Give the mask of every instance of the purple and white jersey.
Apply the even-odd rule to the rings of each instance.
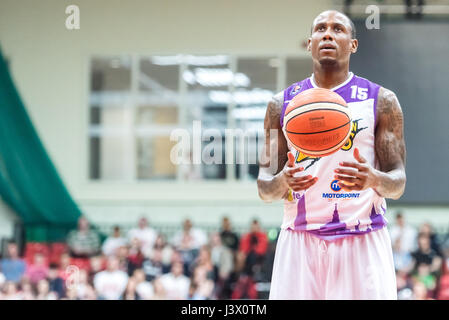
[[[295,192],[291,190],[284,204],[284,215],[281,229],[305,230],[323,239],[331,240],[352,235],[362,234],[383,228],[388,223],[384,216],[386,209],[386,203],[384,198],[379,196],[372,188],[361,191],[346,192],[338,186],[334,171],[342,161],[355,161],[353,151],[356,146],[360,153],[372,167],[378,168],[375,153],[375,132],[377,99],[380,86],[356,75],[351,72],[345,82],[331,89],[345,99],[352,115],[352,127],[349,141],[338,151],[328,156],[322,157],[314,157],[306,156],[289,145],[289,149],[296,156],[296,165],[304,167],[304,171],[299,174],[318,177],[318,181],[311,187],[305,191]],[[296,83],[284,90],[284,102],[281,117],[281,125],[282,125],[285,109],[292,98],[302,91],[317,87],[312,74],[311,77]]]

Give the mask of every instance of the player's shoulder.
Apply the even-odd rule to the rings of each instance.
[[[353,83],[358,86],[368,88],[369,90],[373,90],[378,91],[378,90],[383,87],[379,84],[366,78],[356,75],[354,75],[354,78]]]
[[[370,80],[360,76],[354,75],[355,79],[355,82],[360,85],[365,85],[365,87],[368,87],[372,89],[376,89],[377,92],[378,90],[378,98],[389,99],[396,97],[396,95],[394,91],[383,86],[382,85]]]
[[[383,87],[381,87],[379,91],[378,98],[378,105],[377,107],[378,113],[383,113],[387,112],[387,113],[391,112],[395,110],[402,113],[402,111],[396,93],[391,90],[387,88]]]
[[[298,82],[296,82],[288,86],[288,87],[272,96],[272,97],[268,103],[267,108],[267,112],[270,118],[280,118],[286,102],[288,102],[296,95],[300,92],[306,89],[306,79],[305,79]]]
[[[266,111],[268,118],[277,119],[279,118],[282,111],[283,105],[284,100],[283,91],[281,91],[271,97],[271,98],[268,102]]]
[[[309,78],[307,78],[302,80],[291,84],[285,89],[281,92],[285,101],[289,101],[291,99],[299,93],[309,88],[307,80],[308,81]]]

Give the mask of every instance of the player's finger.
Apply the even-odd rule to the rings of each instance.
[[[314,178],[303,179],[301,180],[291,181],[290,186],[297,186],[306,185],[312,183],[316,183],[318,179],[317,177],[312,177]]]
[[[303,171],[305,169],[302,167],[298,167],[294,168],[290,168],[286,170],[287,175],[292,176],[296,173],[299,172]]]
[[[293,155],[291,151],[290,150],[287,154],[288,158],[288,167],[294,167],[295,159],[295,157]]]
[[[354,154],[353,152],[354,157],[357,161],[361,163],[365,163],[366,161],[366,159],[362,156],[361,156],[358,148],[356,147],[354,150]]]
[[[312,180],[306,183],[303,183],[297,184],[293,186],[292,187],[293,190],[296,191],[306,190],[307,189],[314,185],[317,181],[316,179],[312,179]]]
[[[350,167],[355,168],[361,171],[365,170],[365,166],[361,165],[360,163],[344,161],[345,162],[341,162],[338,164],[342,167]]]
[[[306,176],[292,177],[289,179],[290,183],[294,184],[298,183],[302,183],[312,179],[314,178],[310,175],[308,175]]]
[[[355,182],[343,181],[339,180],[338,184],[343,190],[348,191],[358,190],[362,190],[363,186],[361,180],[356,180]]]
[[[335,175],[334,177],[341,182],[353,183],[357,183],[360,179],[358,177],[354,177],[339,175]]]
[[[343,190],[348,192],[353,191],[361,191],[362,189],[362,187],[358,185],[354,185],[352,186],[341,186]]]
[[[335,173],[348,175],[349,176],[358,176],[359,171],[357,169],[347,168],[338,168],[334,170]]]

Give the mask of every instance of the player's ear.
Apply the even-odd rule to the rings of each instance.
[[[356,39],[352,39],[351,42],[351,53],[356,53],[358,48],[358,40]]]
[[[311,38],[308,38],[307,43],[307,51],[309,51],[310,53],[311,49]]]

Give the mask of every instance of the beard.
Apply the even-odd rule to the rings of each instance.
[[[319,62],[322,67],[329,68],[338,66],[338,63],[336,59],[334,58],[326,57],[322,57],[319,61]]]

